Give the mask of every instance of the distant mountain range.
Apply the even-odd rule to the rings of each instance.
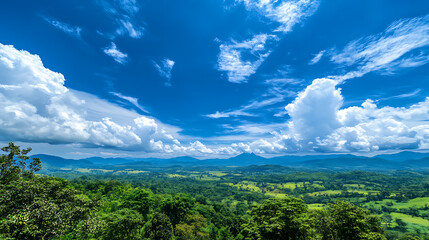
[[[265,158],[252,153],[244,153],[237,156],[226,159],[211,159],[201,160],[191,157],[178,157],[166,159],[158,158],[108,158],[94,157],[76,160],[70,159],[66,159],[56,156],[40,154],[31,156],[40,158],[45,168],[55,167],[60,168],[64,167],[73,168],[102,167],[117,168],[115,167],[128,168],[163,167],[181,166],[185,167],[206,166],[224,166],[239,167],[257,165],[274,165],[302,169],[345,170],[393,170],[398,169],[421,170],[429,170],[429,153],[422,153],[405,151],[394,154],[385,154],[372,157],[357,156],[350,154],[314,155],[297,156],[289,155],[271,158]]]
[[[30,156],[33,158],[40,158],[44,167],[48,166],[49,167],[90,167],[94,166],[94,163],[88,160],[84,159],[76,160],[70,159],[66,159],[61,157],[43,154],[38,154]]]

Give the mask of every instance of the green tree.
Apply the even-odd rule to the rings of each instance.
[[[162,212],[167,215],[170,219],[173,226],[174,227],[182,221],[190,213],[195,204],[195,199],[190,197],[189,195],[183,194],[179,193],[181,194],[178,194],[173,197],[168,197],[164,199],[163,200],[160,207]]]
[[[143,237],[150,239],[165,240],[169,240],[173,239],[174,236],[173,231],[173,227],[169,218],[165,214],[161,213],[155,212],[149,222],[146,223],[142,230],[143,234]]]
[[[393,217],[389,214],[391,213],[384,213],[381,218],[382,218],[382,220],[386,223],[387,227],[387,228],[391,228],[391,223],[392,225]]]
[[[8,154],[0,154],[0,184],[7,184],[15,180],[19,179],[20,176],[31,176],[37,171],[41,170],[41,161],[37,158],[33,158],[29,162],[30,158],[26,155],[33,149],[29,148],[25,149],[21,149],[12,142],[7,146],[0,149]]]
[[[368,210],[360,208],[353,204],[345,201],[339,201],[328,205],[327,210],[320,211],[317,217],[316,224],[317,230],[323,239],[357,240],[370,239],[376,240],[377,239],[385,239],[379,218],[370,214]]]
[[[304,239],[310,239],[312,230],[311,223],[308,214],[308,209],[304,202],[300,199],[287,197],[281,199],[273,198],[265,201],[251,211],[251,220],[244,231],[244,235],[251,239]]]
[[[397,224],[397,228],[401,230],[402,231],[406,229],[407,225],[407,223],[405,223],[402,219],[396,218],[395,219],[395,223]]]
[[[189,240],[197,240],[201,239],[201,240],[209,238],[209,234],[207,230],[206,229],[207,223],[206,225],[207,219],[205,218],[201,215],[193,214],[195,215],[188,215],[183,223],[177,224],[175,227],[175,234],[178,239]]]
[[[101,218],[105,223],[104,229],[102,231],[102,238],[108,240],[139,239],[139,230],[143,224],[143,217],[137,211],[125,208],[112,213],[107,214]]]
[[[86,220],[96,205],[96,203],[72,188],[70,186],[66,180],[57,178],[35,176],[28,179],[19,179],[7,185],[0,189],[0,232],[6,236],[18,239],[49,239],[55,237],[63,236],[75,229],[77,225]]]
[[[135,210],[137,211],[144,216],[148,214],[153,204],[152,192],[149,190],[142,189],[138,188],[134,188],[129,194],[124,197],[123,207]]]

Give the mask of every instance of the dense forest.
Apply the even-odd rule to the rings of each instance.
[[[0,239],[217,239],[342,239],[346,240],[361,239],[429,239],[429,178],[427,174],[407,171],[398,171],[390,174],[358,171],[346,172],[306,172],[275,166],[254,166],[235,168],[176,168],[137,170],[105,170],[70,169],[59,171],[41,171],[43,159],[27,157],[31,149],[23,149],[11,143],[2,149],[4,153],[0,157]]]

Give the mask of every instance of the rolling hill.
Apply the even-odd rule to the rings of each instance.
[[[301,169],[340,170],[397,170],[401,169],[424,170],[429,170],[429,158],[424,153],[404,152],[394,154],[380,155],[373,157],[356,156],[349,154],[317,155],[296,156],[290,155],[271,158],[267,158],[251,153],[245,153],[226,159],[212,159],[200,160],[192,157],[186,156],[165,159],[159,158],[107,158],[95,157],[82,159],[78,160],[66,159],[56,156],[39,154],[32,156],[41,158],[43,164],[47,167],[88,167],[131,168],[159,167],[159,168],[176,166],[189,167],[206,167],[210,166],[219,167],[237,167],[269,165],[274,165]]]

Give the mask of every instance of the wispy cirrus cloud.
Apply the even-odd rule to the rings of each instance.
[[[262,15],[271,20],[278,23],[278,26],[275,31],[280,32],[286,33],[292,30],[293,26],[300,22],[304,19],[314,14],[317,9],[319,5],[319,1],[311,0],[282,1],[276,0],[236,0],[236,2],[243,3],[248,10],[256,10]]]
[[[287,97],[292,97],[296,96],[298,91],[302,86],[303,81],[302,79],[288,78],[272,78],[274,79],[269,79],[265,81],[265,84],[269,86],[266,95],[273,95],[282,96],[284,100]],[[275,112],[272,116],[279,117],[283,117],[288,114],[287,113],[283,107],[279,107],[275,109],[276,114]]]
[[[117,47],[115,43],[111,42],[111,44],[110,46],[103,49],[103,50],[105,54],[111,57],[117,62],[121,64],[125,64],[127,60],[128,56],[127,54],[120,51]]]
[[[228,81],[235,83],[243,83],[247,82],[249,76],[255,73],[259,67],[269,55],[271,51],[266,45],[277,41],[278,37],[274,35],[264,34],[253,35],[251,39],[240,42],[234,41],[234,40],[229,43],[222,43],[220,46],[220,53],[218,57],[218,70],[227,72]]]
[[[62,22],[53,18],[43,16],[42,18],[51,25],[56,28],[62,31],[71,36],[81,39],[81,33],[82,29],[81,27],[73,26],[64,22]]]
[[[138,99],[133,97],[123,95],[123,94],[115,92],[111,92],[111,94],[121,99],[125,100],[129,102],[142,111],[146,113],[151,113],[147,110],[142,106],[138,103]]]
[[[136,0],[119,0],[117,1],[121,8],[129,14],[132,15],[136,14],[140,9],[140,8]]]
[[[212,118],[218,119],[216,118],[224,118],[242,116],[246,116],[253,117],[257,116],[257,115],[253,113],[249,113],[248,111],[268,106],[284,101],[284,97],[280,96],[270,98],[266,99],[260,101],[256,100],[251,101],[248,105],[243,106],[238,109],[230,111],[222,112],[217,111],[216,113],[204,115],[207,117]]]
[[[173,86],[171,84],[172,70],[176,62],[170,59],[166,58],[159,63],[153,61],[153,64],[157,70],[161,77],[165,78],[167,80],[164,84],[169,87]]]
[[[290,97],[295,95],[296,93],[290,89],[286,88],[285,86],[297,85],[302,81],[290,78],[277,78],[275,79],[270,79],[265,81],[263,85],[267,85],[267,89],[261,96],[256,99],[254,99],[247,104],[236,109],[228,111],[223,111],[221,112],[217,111],[214,113],[205,115],[203,116],[216,119],[219,118],[224,118],[244,116],[251,117],[256,117],[260,115],[251,111],[271,106],[285,101],[286,97]]]
[[[414,91],[406,93],[395,95],[391,96],[378,99],[379,100],[385,100],[396,99],[409,98],[417,96],[421,91],[421,89],[415,89]]]
[[[239,109],[240,110],[235,110],[231,111],[223,112],[216,111],[215,113],[204,115],[205,116],[209,118],[217,119],[220,118],[225,118],[241,116],[247,116],[252,117],[256,116],[256,115],[249,113],[248,113],[243,110]]]
[[[272,34],[259,34],[255,35],[250,39],[239,42],[234,40],[229,43],[222,43],[220,46],[220,53],[218,57],[218,70],[227,72],[228,80],[234,83],[246,83],[251,75],[255,74],[260,65],[265,61],[272,51],[273,47],[270,43],[277,42],[280,38],[278,33],[286,33],[292,31],[293,26],[301,22],[307,17],[312,16],[319,6],[319,1],[304,0],[292,1],[264,0],[236,0],[236,2],[244,4],[247,10],[251,11],[255,11],[274,22],[279,24]],[[246,58],[243,56],[251,56]]]
[[[117,28],[116,33],[119,35],[123,35],[127,34],[132,38],[133,38],[137,39],[142,37],[144,28],[140,27],[136,25],[131,22],[130,18],[126,17],[123,18],[118,20],[120,27]]]
[[[309,65],[313,65],[319,62],[323,56],[325,54],[326,50],[323,50],[319,52],[320,53],[315,54],[313,58],[310,60]]]
[[[140,7],[136,0],[112,0],[110,1],[106,0],[102,0],[98,2],[103,8],[105,12],[109,14],[114,20],[117,26],[116,31],[112,34],[105,34],[100,31],[101,35],[108,36],[113,39],[117,36],[127,35],[132,38],[137,39],[143,37],[144,33],[144,28],[141,24],[139,20],[136,16],[140,11]]]
[[[429,14],[425,16],[399,20],[391,24],[384,32],[355,40],[347,44],[342,51],[331,53],[331,61],[337,64],[353,69],[345,74],[336,76],[329,76],[340,81],[363,76],[369,72],[380,71],[384,74],[390,74],[402,68],[417,67],[425,64],[429,62]]]

